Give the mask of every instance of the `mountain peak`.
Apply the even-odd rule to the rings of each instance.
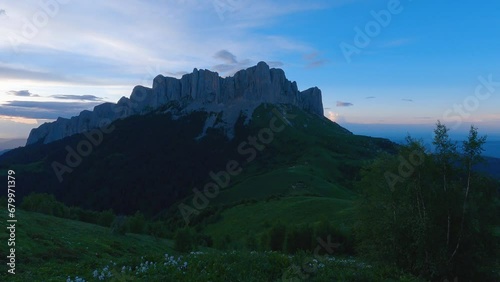
[[[38,128],[32,130],[28,139],[27,145],[40,142],[49,143],[74,134],[85,132],[103,126],[103,121],[110,122],[133,115],[146,113],[159,108],[172,101],[179,101],[184,109],[184,113],[199,110],[205,110],[213,112],[221,112],[232,120],[225,123],[231,123],[240,112],[245,112],[251,115],[254,109],[263,103],[278,104],[291,104],[316,115],[323,116],[323,110],[321,90],[315,87],[299,92],[296,82],[292,82],[287,79],[282,69],[270,68],[268,64],[262,61],[256,65],[239,71],[232,76],[223,78],[216,72],[194,68],[192,73],[183,75],[180,79],[159,75],[154,78],[152,88],[138,85],[133,88],[130,98],[123,97],[116,103],[106,103],[96,106],[93,111],[84,111],[77,116],[70,119],[58,118],[55,122],[43,124]]]

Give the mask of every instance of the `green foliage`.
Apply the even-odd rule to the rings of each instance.
[[[111,233],[117,235],[125,235],[128,230],[127,225],[127,219],[125,216],[119,215],[121,216],[116,216],[110,226],[111,230]]]
[[[286,230],[286,239],[284,247],[285,250],[290,253],[295,253],[299,250],[310,251],[314,249],[313,242],[313,232],[314,232],[312,227],[308,225],[298,226],[288,227]]]
[[[69,209],[62,203],[56,200],[54,196],[49,194],[41,193],[32,193],[24,198],[20,208],[30,211],[37,212],[49,215],[60,217],[69,217]]]
[[[98,224],[102,226],[107,227],[111,226],[111,225],[115,218],[116,217],[113,211],[114,210],[109,209],[100,213],[99,214],[97,221]]]
[[[495,259],[498,255],[498,238],[493,235],[493,227],[499,225],[498,218],[493,218],[491,214],[498,214],[498,182],[476,175],[470,168],[471,159],[477,160],[480,152],[483,139],[478,137],[473,127],[465,146],[465,156],[457,155],[455,146],[449,139],[446,126],[438,123],[435,132],[436,151],[434,155],[425,152],[423,144],[408,137],[408,143],[401,148],[398,156],[384,155],[363,170],[361,180],[358,184],[363,193],[356,205],[356,222],[355,229],[358,240],[358,251],[374,261],[395,265],[401,269],[432,280],[458,276],[464,280],[477,279],[484,281],[495,280],[491,277]],[[461,168],[456,161],[459,157],[466,166]]]
[[[170,234],[165,223],[162,221],[156,221],[152,222],[149,222],[147,226],[148,231],[149,232],[147,233],[156,238],[168,238]],[[172,238],[173,238],[173,236],[169,237]]]
[[[103,267],[107,265],[112,266],[111,260],[119,265],[134,265],[141,260],[141,255],[150,260],[153,256],[159,260],[167,253],[177,254],[173,248],[173,241],[161,239],[157,240],[149,236],[132,234],[125,236],[114,236],[109,228],[83,222],[50,216],[36,212],[29,212],[23,209],[16,209],[16,216],[19,220],[16,224],[16,274],[12,275],[4,271],[0,272],[0,281],[66,281],[68,276],[74,276],[85,277],[85,281],[97,281],[92,278],[92,273],[98,266]],[[8,233],[1,231],[0,240],[7,242]],[[8,255],[2,250],[2,255]],[[136,277],[135,281],[141,280]]]
[[[278,222],[278,223],[272,226],[269,232],[269,246],[270,250],[275,251],[281,251],[284,249],[284,245],[286,236],[286,226]]]
[[[143,214],[139,211],[137,211],[133,216],[129,217],[127,221],[129,226],[129,231],[132,233],[140,234],[145,232],[146,224],[146,220]]]
[[[195,234],[192,230],[191,228],[186,227],[184,228],[178,229],[176,233],[174,238],[175,242],[174,248],[178,251],[181,252],[188,252],[192,250],[195,246]]]
[[[254,234],[250,234],[250,235],[246,237],[245,245],[247,249],[253,251],[257,251],[259,248],[257,239],[255,235]]]

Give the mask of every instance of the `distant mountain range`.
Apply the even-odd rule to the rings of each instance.
[[[20,147],[25,145],[26,140],[24,139],[17,138],[15,139],[5,139],[0,138],[0,155],[12,149]]]

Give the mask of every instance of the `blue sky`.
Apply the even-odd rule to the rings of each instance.
[[[194,68],[212,69],[225,76],[262,61],[284,69],[289,79],[297,81],[301,90],[317,85],[322,91],[326,116],[357,133],[395,138],[408,132],[419,137],[429,137],[434,123],[439,119],[453,128],[452,133],[461,137],[472,123],[495,140],[500,134],[500,3],[492,0],[479,2],[465,1],[381,0],[297,1],[219,0],[83,1],[59,0],[33,1],[5,1],[0,4],[0,128],[0,138],[26,138],[31,128],[60,116],[69,117],[105,101],[115,102],[122,96],[129,96],[133,86],[140,84],[150,86],[157,73],[178,77]]]

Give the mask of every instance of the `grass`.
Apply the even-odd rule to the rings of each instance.
[[[69,220],[21,210],[16,210],[17,223],[16,228],[16,272],[15,276],[2,271],[0,281],[183,281],[381,281],[418,281],[415,277],[401,274],[396,270],[364,263],[352,258],[327,256],[315,257],[307,253],[300,253],[292,256],[276,252],[233,251],[223,252],[208,248],[203,248],[195,252],[181,254],[173,249],[173,241],[158,239],[148,236],[132,234],[122,235],[113,235],[109,228],[102,227],[77,221]],[[284,201],[290,206],[311,204],[314,198],[297,198]],[[3,232],[0,241],[7,242],[7,233]],[[6,261],[2,254],[1,263],[5,265]],[[276,207],[276,203],[269,202],[270,206]]]
[[[86,276],[98,267],[108,264],[112,261],[118,263],[129,263],[141,260],[141,256],[161,256],[165,253],[177,253],[172,249],[173,241],[158,239],[148,236],[134,234],[120,235],[113,235],[110,229],[82,222],[58,218],[37,213],[28,212],[16,209],[16,217],[18,221],[16,225],[16,276],[7,276],[5,269],[0,275],[0,281],[65,281],[68,275],[77,276]],[[3,248],[7,248],[6,244],[8,235],[5,231],[0,236],[0,241],[5,243]],[[5,266],[6,258],[2,255],[0,262]],[[2,213],[2,217],[6,219],[6,214]]]
[[[284,224],[312,224],[319,221],[323,218],[327,218],[331,221],[338,223],[344,222],[343,221],[341,212],[353,205],[351,201],[331,198],[317,197],[290,197],[257,202],[252,204],[244,204],[233,207],[222,212],[222,220],[208,225],[204,230],[205,233],[211,235],[215,240],[224,238],[226,235],[230,235],[233,240],[240,240],[247,237],[250,234],[254,235],[262,232],[268,228],[268,225],[279,221]]]

